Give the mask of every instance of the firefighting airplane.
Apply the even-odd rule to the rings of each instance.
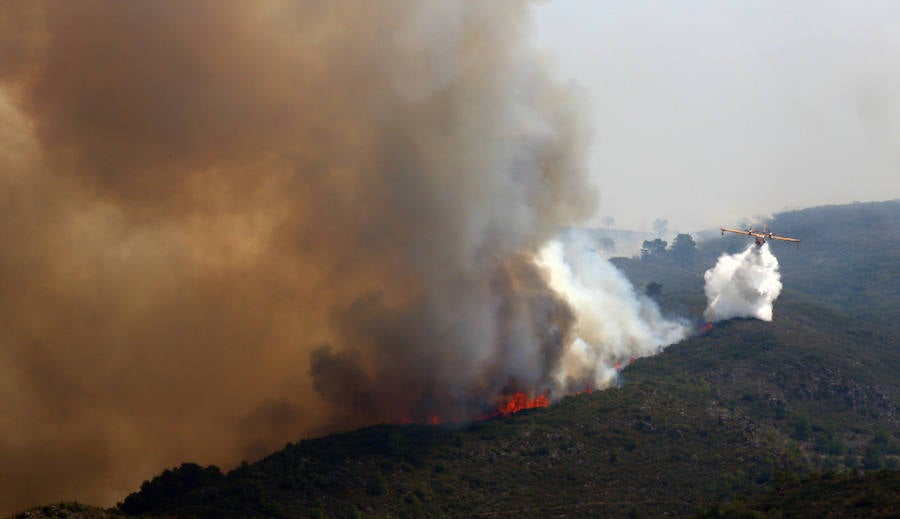
[[[759,247],[763,245],[766,239],[770,239],[800,243],[799,239],[775,235],[774,233],[767,231],[765,225],[762,232],[751,229],[743,230],[738,230],[726,228],[720,228],[722,236],[726,232],[746,235],[754,237],[756,246]]]

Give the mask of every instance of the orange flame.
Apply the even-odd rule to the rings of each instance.
[[[508,416],[523,410],[550,406],[549,392],[542,393],[534,397],[529,397],[524,393],[520,391],[510,395],[502,397],[501,403],[497,405],[495,411],[482,415],[477,419],[484,420],[500,416]],[[444,422],[438,414],[432,414],[423,422],[429,425],[438,425]],[[402,425],[408,425],[416,422],[405,416],[399,419],[398,423]],[[589,393],[593,390],[588,386],[584,391]]]
[[[506,416],[510,415],[525,409],[531,409],[541,407],[546,407],[550,404],[548,395],[545,393],[538,395],[534,398],[530,398],[522,392],[515,392],[505,403],[498,406],[497,411],[493,416],[501,415]]]

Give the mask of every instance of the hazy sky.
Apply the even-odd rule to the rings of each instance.
[[[805,1],[733,2],[699,1],[662,2],[554,0],[537,8],[538,44],[547,49],[563,77],[571,79],[583,93],[596,132],[590,167],[602,190],[596,221],[609,214],[620,227],[648,230],[657,216],[669,219],[672,230],[691,231],[735,223],[743,217],[824,204],[893,199],[900,195],[900,2],[839,2]]]

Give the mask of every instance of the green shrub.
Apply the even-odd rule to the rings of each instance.
[[[371,495],[376,496],[384,496],[387,492],[387,483],[384,477],[380,474],[375,474],[369,481],[367,485],[367,490]]]

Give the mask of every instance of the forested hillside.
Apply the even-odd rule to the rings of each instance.
[[[861,516],[876,515],[894,507],[900,460],[900,350],[897,343],[900,266],[900,202],[816,208],[781,214],[769,225],[779,233],[803,239],[801,246],[780,243],[772,246],[782,266],[784,290],[776,302],[773,322],[744,319],[727,320],[652,357],[639,359],[624,368],[615,388],[569,396],[549,407],[472,423],[432,425],[379,425],[344,434],[301,440],[259,461],[243,465],[225,474],[214,467],[187,464],[152,478],[113,511],[93,513],[212,517],[277,516],[324,517],[482,517],[687,516],[799,510],[814,495],[816,510],[826,510],[835,499]],[[652,282],[661,286],[655,296],[668,312],[699,321],[704,307],[703,273],[722,251],[745,248],[748,240],[735,236],[700,243],[692,262],[678,262],[666,257],[615,260],[641,290]],[[863,477],[856,473],[886,469]]]

